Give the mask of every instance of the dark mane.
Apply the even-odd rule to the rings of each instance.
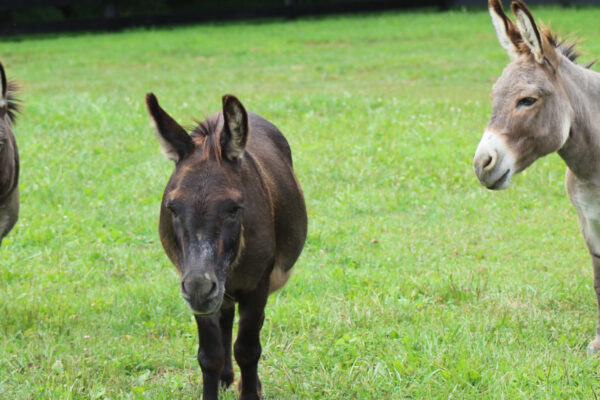
[[[205,157],[209,157],[212,156],[220,163],[222,159],[221,134],[223,127],[223,122],[222,113],[220,112],[207,118],[201,122],[197,122],[197,126],[191,132],[192,139],[197,148],[201,148]]]
[[[566,57],[571,61],[575,63],[577,59],[582,55],[576,48],[578,42],[571,42],[565,39],[560,39],[557,34],[553,33],[550,28],[546,26],[542,26],[541,33],[545,36],[548,41],[558,52]],[[590,63],[584,66],[589,69],[597,61],[595,60]]]
[[[15,95],[19,88],[15,82],[11,81],[12,82],[8,82],[7,89],[7,100],[8,104],[7,111],[9,118],[14,125],[16,118],[16,114],[20,112],[20,101]]]

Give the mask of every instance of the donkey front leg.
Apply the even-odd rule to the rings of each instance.
[[[202,371],[203,379],[203,400],[218,400],[219,380],[220,376],[225,364],[225,353],[221,337],[221,331],[219,323],[220,315],[222,311],[211,315],[205,316],[195,315],[198,328],[199,339],[198,360]]]
[[[233,382],[234,378],[234,372],[232,362],[232,331],[235,312],[235,304],[232,303],[230,307],[225,308],[225,304],[222,306],[220,318],[220,325],[222,337],[222,345],[223,343],[225,362],[224,367],[220,374],[220,379],[221,385],[225,388],[229,387]]]
[[[594,287],[596,295],[598,308],[598,322],[596,330],[596,338],[589,344],[588,349],[588,353],[595,353],[600,351],[600,255],[590,250],[591,258],[592,258],[594,277]]]
[[[238,388],[240,395],[239,400],[255,400],[261,398],[261,383],[258,377],[258,362],[261,355],[260,332],[264,319],[264,310],[268,295],[268,282],[244,298],[240,298],[239,307],[239,314],[240,318],[239,325],[238,336],[234,346],[234,353],[236,361],[240,367],[241,379]]]
[[[596,330],[596,337],[588,346],[588,353],[590,354],[595,353],[600,351],[600,252],[597,250],[600,249],[600,224],[594,219],[586,219],[583,213],[578,209],[579,224],[592,260],[594,280],[594,287],[596,295],[598,319]]]

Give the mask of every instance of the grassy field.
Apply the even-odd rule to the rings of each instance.
[[[600,393],[600,358],[586,356],[586,346],[593,336],[597,316],[590,262],[563,187],[564,164],[556,154],[542,159],[516,179],[507,191],[492,194],[479,186],[471,167],[472,156],[489,116],[491,86],[509,59],[496,40],[487,12],[414,12],[304,19],[294,22],[235,23],[117,33],[49,36],[0,39],[0,56],[10,77],[20,80],[25,109],[16,129],[22,158],[22,206],[20,222],[0,249],[0,399],[186,399],[201,394],[201,373],[196,360],[197,338],[195,323],[178,291],[178,279],[162,250],[157,235],[158,205],[173,165],[160,154],[143,102],[145,92],[154,91],[164,107],[187,125],[219,109],[222,94],[235,93],[247,108],[271,120],[286,134],[294,154],[296,172],[304,188],[310,219],[308,241],[289,284],[270,299],[262,335],[263,355],[259,368],[267,399],[502,399],[591,398]],[[600,55],[600,9],[534,8],[534,14],[560,31],[583,39],[584,62]],[[236,399],[235,389],[223,392],[224,399]]]

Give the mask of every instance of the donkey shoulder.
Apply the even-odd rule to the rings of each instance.
[[[269,145],[274,146],[289,163],[292,164],[292,156],[290,147],[285,137],[277,127],[269,121],[262,117],[253,113],[248,112],[250,128],[250,137],[248,146],[249,146],[251,152],[264,153],[260,149],[269,151]]]

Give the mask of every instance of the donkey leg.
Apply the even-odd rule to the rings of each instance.
[[[195,315],[198,328],[199,339],[198,360],[202,371],[203,379],[203,400],[218,400],[219,378],[225,364],[225,354],[221,338],[221,332],[219,324],[220,311],[214,315],[206,316]]]
[[[238,336],[234,346],[234,353],[236,361],[240,368],[241,376],[241,380],[238,388],[240,392],[239,400],[255,400],[261,398],[261,383],[258,377],[257,368],[262,349],[260,342],[260,331],[262,327],[264,319],[264,310],[268,295],[268,281],[255,291],[244,298],[240,298],[239,309],[239,314],[240,318],[239,325]]]
[[[598,309],[598,322],[596,330],[596,338],[589,344],[588,349],[588,353],[595,353],[600,351],[600,254],[591,253],[594,275],[594,287],[597,299]]]
[[[235,312],[235,304],[230,307],[221,309],[220,324],[224,351],[225,361],[224,369],[220,372],[220,379],[221,385],[225,388],[229,387],[232,383],[234,379],[234,374],[232,362],[232,331]]]

